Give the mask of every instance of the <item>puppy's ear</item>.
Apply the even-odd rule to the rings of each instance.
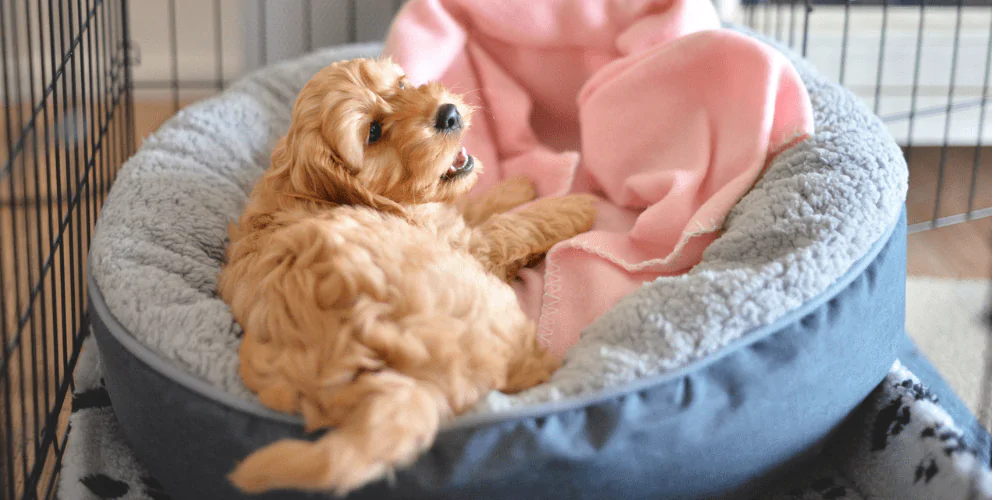
[[[318,132],[310,131],[299,134],[295,137],[283,137],[276,146],[272,158],[272,165],[280,169],[286,169],[292,187],[299,195],[316,198],[343,205],[354,205],[370,207],[379,211],[405,217],[405,211],[401,205],[366,188],[324,142]]]

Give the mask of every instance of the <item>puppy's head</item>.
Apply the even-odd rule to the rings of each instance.
[[[275,149],[271,164],[287,170],[294,192],[343,204],[366,205],[383,211],[400,212],[402,205],[452,201],[471,189],[482,168],[460,142],[470,123],[471,109],[439,83],[411,86],[401,68],[387,59],[356,59],[334,63],[318,72],[303,88],[294,104],[289,132]]]

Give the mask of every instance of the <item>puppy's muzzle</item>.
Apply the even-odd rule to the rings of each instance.
[[[435,125],[435,129],[443,133],[451,132],[463,129],[463,124],[461,115],[457,108],[454,104],[448,103],[439,107],[436,117]]]

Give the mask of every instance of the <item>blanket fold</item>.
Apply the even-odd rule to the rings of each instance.
[[[485,190],[506,176],[525,174],[534,179],[541,197],[588,191],[603,198],[594,230],[558,244],[537,267],[523,270],[517,289],[524,311],[539,319],[539,335],[556,355],[563,355],[579,338],[580,332],[624,296],[657,277],[682,274],[698,263],[705,248],[715,239],[730,209],[753,186],[772,157],[813,132],[812,110],[803,83],[787,59],[773,49],[745,35],[722,28],[709,0],[411,0],[399,14],[389,32],[384,52],[404,68],[415,85],[437,79],[479,108],[465,145],[486,166],[476,191]]]

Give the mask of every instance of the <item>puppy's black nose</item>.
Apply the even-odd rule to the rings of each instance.
[[[443,132],[448,132],[461,129],[463,126],[461,115],[454,104],[449,103],[441,106],[438,109],[435,125],[436,129]]]

